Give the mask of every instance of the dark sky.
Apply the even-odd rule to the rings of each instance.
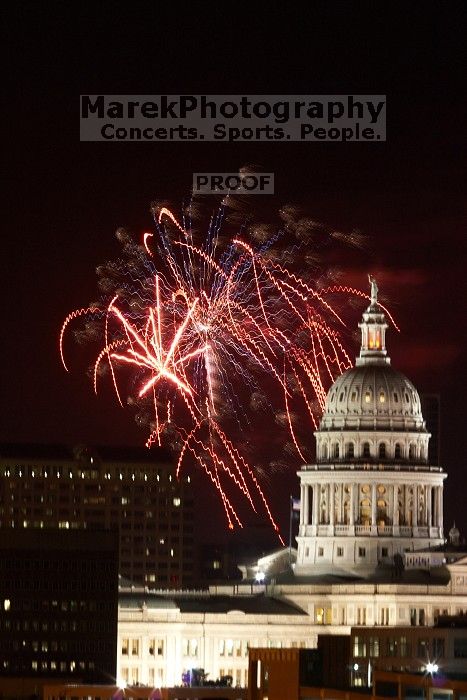
[[[73,15],[64,3],[16,3],[6,20],[4,35],[4,148],[7,152],[2,247],[3,268],[2,357],[0,439],[9,441],[123,443],[142,443],[146,435],[136,427],[131,412],[118,409],[109,390],[95,400],[81,366],[66,376],[57,356],[57,334],[65,314],[96,297],[95,265],[120,254],[114,230],[125,225],[138,234],[150,226],[149,203],[154,199],[168,199],[177,207],[189,190],[193,171],[230,172],[249,162],[275,173],[277,202],[301,205],[317,219],[342,230],[359,229],[369,237],[371,247],[360,256],[343,254],[336,261],[346,282],[364,289],[368,270],[374,274],[399,322],[401,334],[391,333],[387,341],[394,364],[410,377],[419,390],[442,394],[442,461],[449,474],[446,490],[446,526],[455,518],[467,534],[465,472],[465,289],[465,123],[465,26],[462,3],[311,3],[253,9],[251,3],[192,4],[189,13],[183,4],[139,3],[118,11],[113,3],[91,3]],[[306,143],[227,144],[185,143],[79,143],[79,94],[388,94],[387,142],[378,144]],[[289,472],[270,480],[271,497],[285,528],[287,503],[279,494],[297,489],[294,463]]]

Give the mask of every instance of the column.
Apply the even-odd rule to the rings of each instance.
[[[442,496],[443,490],[442,486],[438,486],[439,498],[439,520],[440,536],[442,536],[443,522],[443,500]]]
[[[331,525],[335,525],[335,484],[331,483],[329,486],[330,499],[329,502],[329,521]]]
[[[305,499],[304,497],[305,491],[305,487],[302,482],[300,490],[300,525],[304,524],[305,520],[304,503]]]
[[[405,525],[407,526],[410,520],[409,515],[409,489],[408,484],[404,485],[404,511]]]
[[[438,488],[440,487],[435,486],[434,489],[434,506],[433,523],[434,527],[439,527],[439,514],[438,493]]]
[[[397,485],[393,485],[393,511],[392,515],[393,527],[395,526],[399,526],[399,510],[398,491],[398,487]]]
[[[304,524],[307,525],[309,524],[309,487],[306,483],[304,493]]]
[[[426,489],[427,495],[426,493],[427,519],[427,525],[430,529],[432,525],[432,486],[427,486]]]
[[[418,487],[414,484],[412,488],[413,489],[412,506],[413,527],[418,527]]]
[[[349,525],[353,526],[354,524],[355,519],[354,515],[355,501],[355,484],[349,484]]]
[[[320,484],[313,484],[313,493],[312,522],[313,525],[318,525],[319,521],[319,494]]]
[[[376,484],[374,483],[372,484],[371,495],[371,523],[372,527],[375,527],[377,523],[376,522],[376,514],[377,516],[376,507]]]

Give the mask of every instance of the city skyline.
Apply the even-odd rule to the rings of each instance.
[[[466,533],[462,456],[466,448],[463,428],[465,339],[460,306],[464,297],[462,166],[457,123],[449,106],[449,96],[455,93],[460,72],[455,58],[458,38],[453,14],[436,20],[427,13],[425,23],[435,35],[421,34],[416,48],[411,44],[411,12],[403,20],[395,17],[366,36],[363,23],[350,55],[336,53],[341,75],[335,65],[323,64],[319,76],[313,75],[313,93],[345,92],[366,93],[368,85],[388,94],[388,141],[384,144],[110,144],[79,143],[78,136],[78,94],[103,91],[126,93],[221,92],[218,71],[202,56],[204,72],[189,71],[164,37],[156,51],[170,52],[170,74],[159,74],[155,82],[150,62],[140,64],[137,79],[124,74],[124,55],[110,54],[96,44],[84,50],[81,37],[105,24],[115,36],[125,36],[122,27],[107,17],[95,18],[91,27],[83,19],[75,36],[65,43],[59,17],[43,17],[54,40],[44,46],[43,38],[34,32],[34,11],[25,23],[23,16],[13,19],[13,28],[23,39],[23,51],[13,59],[15,81],[11,93],[17,133],[10,180],[12,204],[6,213],[4,344],[0,440],[16,442],[115,444],[142,445],[146,435],[134,422],[131,412],[116,407],[107,388],[97,400],[81,371],[64,377],[57,354],[57,332],[66,313],[96,295],[95,266],[118,255],[114,230],[125,225],[138,237],[151,226],[150,201],[167,199],[177,211],[188,194],[193,171],[235,171],[246,163],[260,164],[263,170],[275,173],[276,195],[255,205],[274,221],[273,210],[290,201],[324,224],[346,232],[357,228],[368,237],[368,248],[335,254],[325,264],[342,272],[338,281],[365,290],[367,273],[373,273],[402,332],[391,332],[387,343],[394,363],[422,393],[441,394],[441,466],[447,471],[445,515],[446,529],[455,521]],[[296,70],[291,85],[288,65],[305,67],[327,45],[324,38],[313,48],[298,42],[284,64],[272,53],[266,62],[255,44],[253,51],[261,78],[231,70],[222,93],[310,93],[309,74],[303,68]],[[301,463],[293,459],[286,470],[271,474],[267,485],[285,531],[289,498],[274,493],[297,492],[296,472]],[[397,26],[403,38],[401,51],[391,50],[391,61],[362,49],[363,37],[373,47],[388,41]],[[217,55],[227,59],[233,48],[247,58],[246,46],[216,42]],[[357,307],[349,320],[349,354],[354,358],[359,347],[350,334],[363,309]],[[336,36],[344,36],[348,10],[342,8],[341,21],[334,24]],[[34,130],[30,130],[26,100],[35,103]],[[269,36],[255,24],[250,31],[267,42]],[[270,421],[265,418],[260,441],[267,442]],[[204,494],[211,506],[222,524],[222,511]],[[80,47],[80,71],[74,63],[75,47]],[[270,20],[277,23],[273,36],[278,36],[279,17],[272,11]],[[103,82],[93,71],[95,63],[102,66]],[[220,22],[217,14],[206,21]],[[310,426],[309,443],[315,442]],[[325,19],[325,8],[317,10]]]

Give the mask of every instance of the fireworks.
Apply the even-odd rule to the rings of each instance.
[[[104,341],[93,367],[94,387],[97,394],[100,377],[109,370],[118,401],[122,404],[121,374],[130,370],[132,402],[149,416],[150,432],[146,446],[168,442],[178,449],[177,475],[190,455],[199,464],[219,493],[229,527],[242,524],[232,495],[233,485],[255,511],[262,507],[280,538],[278,528],[261,487],[256,466],[252,466],[230,436],[233,425],[238,433],[254,424],[255,410],[272,409],[276,421],[286,427],[298,457],[305,462],[304,448],[297,436],[297,423],[305,420],[316,430],[329,384],[352,364],[339,335],[345,323],[331,301],[337,294],[367,294],[342,286],[322,287],[294,273],[272,250],[278,235],[271,237],[268,227],[258,226],[238,232],[226,241],[221,233],[226,209],[223,205],[211,219],[206,237],[199,241],[188,216],[179,221],[165,205],[155,212],[156,231],[143,234],[142,244],[137,246],[123,230],[117,232],[127,258],[98,268],[100,286],[108,301],[75,311],[67,317],[60,332],[60,353],[66,369],[63,347],[65,332],[72,319],[87,316],[88,333],[95,336],[97,323]],[[306,244],[317,224],[302,219],[295,229]],[[283,210],[282,219],[290,223],[291,211]]]

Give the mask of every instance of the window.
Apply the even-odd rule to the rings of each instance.
[[[397,639],[395,638],[389,637],[387,640],[387,656],[392,657],[396,657],[397,655]]]
[[[139,656],[139,640],[137,639],[133,639],[131,642],[131,655],[134,656]]]
[[[372,657],[379,657],[379,638],[377,637],[369,637],[369,656]]]
[[[433,638],[432,643],[433,641],[433,657],[437,659],[442,658],[445,656],[445,642],[444,638]]]
[[[384,558],[388,557],[388,549],[387,547],[383,547],[381,550],[381,556]]]
[[[402,457],[402,453],[401,446],[399,443],[396,443],[395,448],[395,459],[399,459]]]
[[[319,606],[315,608],[315,623],[321,625],[330,625],[332,622],[332,608],[328,607],[319,607]]]
[[[343,547],[337,547],[337,557],[342,557],[344,553],[344,551]]]
[[[182,639],[182,652],[183,656],[187,657],[196,657],[198,653],[198,640],[194,639]]]
[[[365,393],[365,403],[370,403],[371,401],[371,391],[369,390],[368,389]]]
[[[417,655],[422,659],[428,659],[429,657],[429,640],[425,638],[421,638],[423,639],[418,639],[417,651]]]
[[[380,391],[379,396],[379,401],[380,403],[384,403],[386,400],[385,392],[384,391]]]
[[[355,636],[354,641],[353,656],[359,658],[366,656],[366,639],[361,636]]]
[[[324,556],[324,548],[322,547],[318,547],[318,556],[320,557]]]
[[[129,640],[127,637],[126,639],[122,639],[122,649],[121,651],[122,655],[128,655],[129,653]]]
[[[362,626],[366,625],[366,607],[357,607],[356,614],[357,625],[362,625]]]
[[[454,658],[467,658],[467,638],[454,637]]]
[[[337,443],[335,443],[334,446],[333,454],[334,458],[339,458],[339,444]]]
[[[347,447],[346,451],[348,459],[349,458],[354,458],[354,444],[355,443],[351,442],[347,444]]]
[[[411,649],[410,645],[407,640],[407,637],[401,635],[400,640],[400,656],[404,658],[405,657],[410,657],[411,655]]]
[[[365,442],[363,445],[363,457],[370,457],[370,446],[368,442]]]
[[[380,458],[385,459],[386,457],[386,447],[385,443],[380,443],[379,448],[379,456]]]
[[[358,547],[358,556],[362,558],[366,557],[366,548],[364,547]]]
[[[149,650],[149,654],[153,656],[163,656],[164,654],[164,640],[160,639],[153,639],[151,640],[150,641]]]
[[[384,607],[380,609],[380,624],[383,625],[389,625],[389,609],[390,608]]]

